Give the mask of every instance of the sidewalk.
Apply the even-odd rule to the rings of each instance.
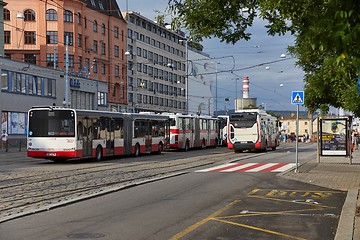
[[[279,176],[294,180],[312,184],[337,190],[347,191],[348,192],[341,214],[338,227],[335,238],[335,240],[355,240],[360,239],[360,214],[355,214],[360,211],[357,207],[360,206],[359,192],[360,186],[360,150],[355,150],[353,155],[352,164],[350,164],[349,158],[341,156],[332,156],[330,157],[320,156],[320,163],[318,163],[315,155],[314,159],[300,165],[296,174],[293,170],[280,174]]]

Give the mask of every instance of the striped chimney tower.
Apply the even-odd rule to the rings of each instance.
[[[248,76],[244,76],[243,79],[243,96],[244,100],[245,98],[249,98],[249,78]]]

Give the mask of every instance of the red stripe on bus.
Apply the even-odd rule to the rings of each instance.
[[[180,130],[178,129],[170,129],[170,133],[173,134],[179,134],[180,132]]]

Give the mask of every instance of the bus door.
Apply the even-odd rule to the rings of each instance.
[[[195,118],[194,120],[194,124],[192,130],[193,128],[194,142],[193,140],[194,144],[194,147],[200,147],[200,140],[201,142],[200,137],[201,127],[200,125],[202,124],[202,120],[198,119],[200,118]]]
[[[179,135],[179,143],[181,143],[181,148],[185,148],[186,144],[186,141],[188,137],[187,137],[188,119],[184,118],[178,118],[181,123],[181,128],[178,130],[180,130]],[[190,142],[189,145],[188,147],[190,147]]]
[[[91,136],[92,132],[92,124],[91,119],[85,118],[83,118],[79,120],[77,128],[78,128],[78,135],[79,139],[82,143],[82,156],[85,157],[91,157],[92,153],[92,140]]]
[[[152,125],[150,120],[149,120],[145,122],[145,129],[146,127],[145,136],[145,146],[146,152],[151,152],[152,150]]]
[[[107,118],[106,125],[106,155],[113,155],[114,153],[114,127],[115,123],[114,119],[110,118]]]

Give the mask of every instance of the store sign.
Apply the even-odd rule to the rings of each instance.
[[[70,87],[79,88],[80,88],[80,81],[76,79],[70,79]]]

